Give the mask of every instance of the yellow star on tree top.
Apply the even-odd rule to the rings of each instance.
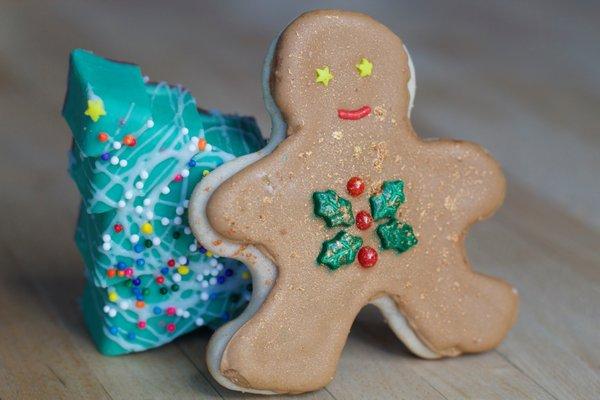
[[[86,102],[88,106],[84,114],[88,116],[96,123],[100,117],[106,115],[106,111],[105,111],[103,102],[99,97],[94,99],[90,99]]]
[[[325,86],[328,86],[329,81],[334,78],[330,71],[329,67],[325,66],[324,68],[316,68],[316,72],[317,76],[315,82],[317,83],[321,83]]]
[[[356,68],[357,68],[361,77],[366,77],[371,75],[372,74],[373,64],[366,58],[362,58],[359,64],[356,64]]]

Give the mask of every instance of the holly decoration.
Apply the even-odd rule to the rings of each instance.
[[[411,226],[407,224],[399,222],[394,219],[390,219],[387,223],[381,224],[377,227],[377,234],[381,242],[381,246],[385,249],[393,249],[401,253],[409,249],[417,243],[417,239]]]
[[[357,254],[362,245],[363,241],[360,237],[351,235],[342,229],[333,239],[324,242],[323,245],[322,250],[317,259],[319,263],[327,266],[332,270],[337,270],[340,266],[354,262]]]
[[[354,217],[351,203],[347,200],[337,195],[336,191],[330,190],[323,192],[317,192],[313,193],[314,209],[314,213],[324,219],[328,227],[342,226],[351,226],[354,222]]]
[[[376,221],[385,218],[394,218],[399,207],[405,200],[404,191],[403,193],[404,183],[400,179],[395,181],[385,181],[382,186],[382,190],[380,194],[376,195],[370,197],[369,201],[371,208],[373,217]]]
[[[350,201],[340,196],[333,190],[329,189],[325,191],[313,193],[314,212],[318,217],[322,217],[328,227],[345,226],[350,226],[355,223],[358,229],[362,231],[368,230],[372,226],[374,221],[388,219],[377,226],[376,233],[383,250],[393,249],[399,254],[405,252],[418,243],[418,239],[414,234],[412,226],[396,219],[397,210],[405,200],[403,180],[384,181],[380,192],[370,197],[369,202],[372,213],[362,210],[357,213],[355,219]],[[361,247],[364,241],[361,237],[352,235],[342,229],[332,239],[325,241],[317,258],[318,263],[326,266],[332,270],[336,270],[342,266],[353,263],[357,257],[360,265],[365,268],[373,267],[378,262],[378,253],[374,248],[367,246]],[[365,182],[359,177],[352,177],[347,183],[346,187],[349,194],[354,197],[360,196],[365,188]]]

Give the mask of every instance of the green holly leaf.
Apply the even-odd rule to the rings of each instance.
[[[350,226],[354,224],[354,216],[352,210],[352,206],[350,202],[342,197],[338,196],[336,192],[331,189],[323,192],[313,192],[314,209],[314,213],[324,219],[328,227],[333,227],[341,225],[346,226]]]
[[[374,220],[379,220],[383,218],[394,218],[399,206],[405,201],[405,197],[403,189],[405,183],[401,180],[397,180],[395,181],[385,181],[382,186],[382,192],[369,198],[372,214]]]
[[[329,269],[334,270],[338,269],[340,266],[353,263],[360,248],[363,242],[362,238],[350,234],[342,230],[332,239],[324,242],[320,254],[318,255],[317,262],[328,267]]]
[[[400,222],[394,219],[384,224],[380,224],[377,228],[377,235],[379,236],[381,244],[384,249],[394,249],[398,252],[401,253],[406,251],[418,243],[418,241],[414,233],[411,225]]]

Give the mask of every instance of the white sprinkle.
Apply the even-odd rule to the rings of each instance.
[[[161,239],[158,237],[154,237],[152,240],[153,245],[156,246],[160,245],[161,243]]]
[[[168,186],[166,186],[162,188],[161,193],[166,195],[167,194],[171,193],[170,192],[170,190]]]
[[[209,284],[213,286],[216,285],[217,281],[218,280],[214,277],[213,277],[209,279]]]
[[[133,197],[133,192],[129,190],[125,192],[124,197],[128,200],[132,199]]]
[[[154,213],[151,211],[147,211],[146,214],[147,219],[149,219],[150,220],[154,218]]]
[[[117,310],[113,308],[111,308],[108,313],[109,317],[114,318],[117,314]]]
[[[216,268],[217,268],[218,271],[222,271],[224,267],[223,264],[219,263]]]
[[[111,248],[111,244],[107,242],[103,243],[102,247],[104,251],[109,251]]]
[[[143,180],[147,179],[149,176],[149,175],[148,171],[144,170],[143,169],[140,173],[140,178]]]
[[[203,318],[200,317],[195,320],[195,324],[198,326],[203,326],[205,322]]]
[[[145,75],[143,77],[143,82],[146,83],[150,80],[149,76]]]
[[[206,144],[205,149],[204,151],[207,152],[211,152],[212,150],[213,149],[211,144]]]
[[[186,319],[190,317],[190,312],[186,310],[184,310],[182,314],[183,318]]]
[[[134,209],[137,214],[142,214],[144,210],[142,206],[139,205],[134,208],[136,209]]]
[[[124,310],[127,310],[129,308],[129,304],[128,301],[124,301],[126,300],[119,302],[119,307]]]
[[[126,206],[126,202],[123,200],[119,200],[117,204],[119,208],[124,208]]]
[[[188,263],[188,259],[184,256],[180,256],[178,259],[178,263],[181,265],[186,265]]]
[[[175,217],[173,220],[173,221],[175,225],[179,225],[183,222],[182,221],[181,217]]]
[[[192,144],[191,143],[188,147],[188,149],[191,153],[192,152],[196,151],[196,147],[197,149],[196,145]]]
[[[180,130],[181,134],[186,135],[189,133],[189,129],[186,127],[182,127]]]
[[[154,126],[155,124],[153,120],[151,119],[150,119],[146,122],[146,126],[149,128],[155,127]]]
[[[208,300],[209,296],[208,293],[204,292],[202,292],[200,296],[200,299],[204,301]]]
[[[211,258],[209,262],[209,265],[212,267],[216,267],[218,263],[218,262],[215,258]]]
[[[189,199],[188,201],[187,199],[183,201],[183,207],[188,208],[189,204]]]
[[[120,142],[115,141],[114,143],[113,141],[113,145],[112,143],[114,149],[117,150],[121,149],[122,145]]]
[[[176,315],[179,316],[183,316],[183,310],[179,309],[176,309]]]
[[[110,160],[110,163],[113,165],[115,165],[119,164],[119,158],[116,156],[112,156]]]
[[[179,215],[183,215],[184,212],[184,208],[182,207],[177,207],[176,210],[176,214]]]
[[[137,181],[135,184],[135,187],[140,190],[143,189],[144,185],[145,184],[141,181]]]
[[[187,169],[183,169],[181,172],[181,176],[184,177],[184,178],[189,176],[189,170]]]
[[[199,138],[194,136],[194,137],[191,138],[191,142],[195,144],[197,144],[199,142]]]
[[[203,275],[210,275],[210,269],[204,269],[203,271]]]
[[[203,288],[207,288],[209,285],[207,281],[202,281],[201,283],[201,287]]]
[[[191,234],[191,230],[190,228],[186,226],[184,229],[184,234],[189,235]]]
[[[189,250],[189,251],[193,252],[197,251],[197,245],[193,243],[191,245],[190,243]]]
[[[110,242],[111,240],[111,236],[108,234],[104,234],[102,237],[103,242]]]
[[[169,221],[170,222],[168,218],[164,217],[161,219],[161,223],[164,227],[165,226],[169,225]]]
[[[128,164],[127,160],[123,159],[119,161],[119,165],[122,167],[126,167]]]
[[[106,313],[108,313],[110,310],[111,309],[110,306],[106,305],[103,308],[103,312]]]
[[[134,244],[138,242],[140,238],[139,237],[137,234],[132,234],[130,238],[130,242]]]
[[[215,269],[211,271],[211,275],[214,277],[215,277],[219,274],[219,270],[217,269]]]
[[[149,206],[151,203],[151,199],[149,198],[145,198],[143,201],[143,205],[145,206]]]
[[[203,278],[201,274],[197,274],[195,279],[200,282],[204,279]]]

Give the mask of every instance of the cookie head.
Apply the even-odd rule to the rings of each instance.
[[[373,113],[390,112],[395,115],[406,116],[410,101],[408,85],[411,75],[409,58],[400,39],[384,26],[363,15],[355,13],[323,10],[300,17],[283,33],[272,70],[271,85],[275,100],[290,128],[288,135],[316,120],[319,124],[360,123]]]

